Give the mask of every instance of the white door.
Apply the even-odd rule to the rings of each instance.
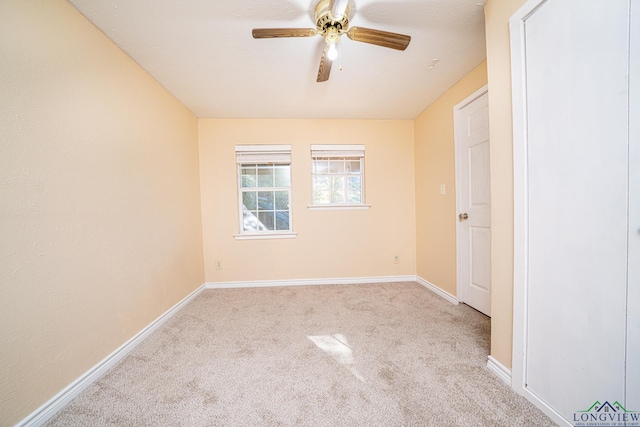
[[[599,412],[621,412],[620,405],[631,411],[639,411],[640,402],[629,400],[627,384],[639,380],[627,375],[627,366],[637,365],[639,360],[627,360],[627,339],[637,340],[638,331],[627,330],[628,313],[638,308],[627,305],[628,291],[637,284],[629,283],[628,266],[638,261],[629,259],[629,201],[639,196],[629,192],[629,149],[639,142],[629,140],[628,56],[629,52],[629,0],[588,1],[580,0],[549,0],[529,3],[512,20],[513,70],[522,70],[514,75],[514,129],[515,241],[514,386],[562,425],[571,425],[600,416]]]
[[[458,275],[458,300],[467,304],[490,317],[491,311],[491,235],[489,142],[488,96],[486,88],[484,88],[454,108],[456,127],[457,152],[456,157],[458,181],[457,197],[458,215],[457,240]]]

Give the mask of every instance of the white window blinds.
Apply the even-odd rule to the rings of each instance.
[[[361,143],[356,145],[311,145],[311,154],[312,158],[336,158],[359,157],[364,157],[365,153],[365,146]]]
[[[259,164],[282,163],[288,164],[291,163],[291,145],[236,145],[235,149],[236,153],[236,160],[238,164]]]

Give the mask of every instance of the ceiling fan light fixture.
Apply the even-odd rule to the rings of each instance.
[[[334,26],[329,26],[325,31],[325,40],[328,46],[327,51],[327,59],[331,61],[335,60],[338,55],[337,44],[340,37],[340,33],[338,29]]]
[[[330,43],[329,46],[327,53],[327,58],[332,61],[336,59],[338,55],[338,50],[335,43]]]

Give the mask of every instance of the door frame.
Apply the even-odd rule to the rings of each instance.
[[[456,214],[456,299],[460,302],[465,302],[465,295],[463,289],[463,285],[461,282],[461,270],[462,266],[461,255],[461,223],[458,219],[458,215],[461,211],[462,202],[461,195],[461,159],[459,151],[461,143],[459,142],[460,138],[460,124],[461,126],[460,116],[461,110],[488,92],[488,84],[486,84],[479,89],[457,104],[453,107],[454,127],[454,145],[455,167]]]

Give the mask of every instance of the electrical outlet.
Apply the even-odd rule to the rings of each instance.
[[[400,263],[399,262],[399,256],[396,255],[394,258],[394,259],[393,263],[396,264]]]
[[[215,262],[215,266],[216,270],[220,270],[224,267],[222,267],[222,262],[221,260],[218,260]]]
[[[446,188],[445,184],[441,184],[440,189],[440,193],[441,195],[445,195],[446,193]]]

